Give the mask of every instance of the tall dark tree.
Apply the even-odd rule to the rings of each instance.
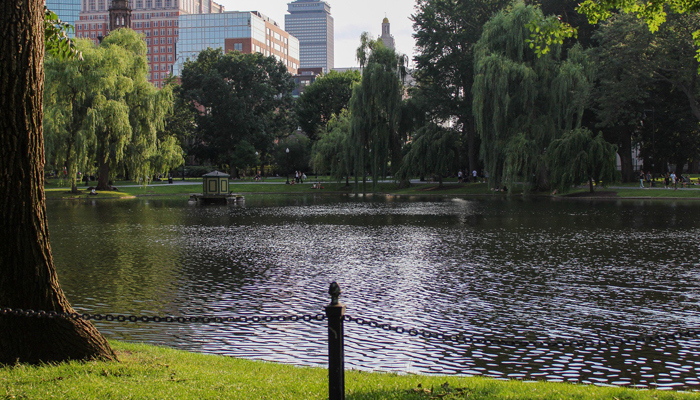
[[[553,141],[548,147],[546,155],[547,163],[551,173],[553,186],[563,193],[569,191],[573,185],[577,185],[585,182],[589,183],[589,192],[594,193],[594,183],[606,185],[617,180],[616,159],[616,146],[605,141],[602,134],[595,136],[587,129],[575,129],[564,133],[562,137]]]
[[[552,46],[552,51],[539,56],[524,44],[529,32],[529,22],[542,17],[541,11],[518,0],[509,10],[500,12],[485,25],[482,36],[475,49],[474,113],[479,134],[481,138],[481,154],[490,177],[490,185],[499,185],[503,183],[526,182],[526,191],[531,188],[544,189],[549,188],[549,177],[544,157],[547,146],[566,131],[580,127],[583,113],[589,99],[592,75],[592,68],[580,46],[574,46],[565,54],[559,45]]]
[[[290,133],[296,126],[293,116],[291,92],[294,86],[291,76],[284,65],[273,57],[266,57],[259,53],[247,54],[236,52],[223,53],[221,49],[208,49],[199,53],[196,60],[186,62],[181,75],[183,100],[198,111],[195,115],[196,129],[195,136],[191,146],[192,153],[202,160],[207,160],[220,165],[229,165],[234,175],[236,171],[235,159],[240,158],[242,149],[237,149],[239,144],[245,141],[261,154],[268,153],[272,150],[274,140]]]
[[[396,53],[393,49],[387,48],[379,41],[368,40],[368,33],[363,33],[357,53],[360,64],[364,69],[361,83],[355,86],[350,103],[351,122],[349,143],[353,150],[354,169],[356,178],[360,175],[364,179],[367,172],[371,173],[373,187],[380,177],[385,177],[391,169],[392,176],[399,170],[402,159],[401,148],[404,139],[400,128],[403,88],[403,81],[406,75],[405,56]]]
[[[621,164],[621,177],[624,182],[630,182],[636,179],[632,158],[633,136],[638,130],[649,94],[652,75],[646,51],[652,39],[651,33],[631,16],[621,16],[602,24],[593,37],[597,45],[588,51],[596,67],[596,83],[593,90],[592,105],[598,121],[596,128],[602,130],[606,139],[617,146]]]
[[[472,112],[474,71],[474,46],[481,37],[483,26],[494,14],[510,4],[512,0],[468,0],[464,1],[446,0],[418,0],[416,7],[416,13],[412,15],[417,54],[414,59],[416,64],[415,76],[418,91],[425,100],[431,119],[436,122],[453,122],[461,132],[463,141],[467,148],[468,167],[470,171],[477,169],[478,153],[475,125]]]
[[[360,82],[361,76],[359,71],[348,71],[340,73],[335,71],[330,72],[318,78],[309,86],[305,90],[297,100],[295,106],[297,121],[303,132],[313,141],[319,139],[319,133],[331,119],[333,115],[339,115],[343,109],[347,109],[354,85]]]
[[[597,65],[598,75],[595,97],[596,113],[607,138],[619,145],[623,169],[623,179],[631,180],[631,146],[638,143],[645,162],[644,169],[653,169],[657,172],[666,172],[666,163],[676,164],[679,169],[689,160],[697,158],[698,148],[691,144],[696,143],[697,124],[700,119],[700,79],[692,36],[693,31],[700,28],[700,17],[696,15],[682,15],[672,14],[656,33],[651,33],[642,21],[631,15],[617,15],[603,22],[594,36],[598,46],[590,50]]]
[[[402,179],[408,179],[412,176],[436,176],[440,187],[443,185],[443,178],[447,176],[457,168],[455,162],[458,153],[459,135],[453,130],[444,128],[433,123],[429,123],[418,129],[414,135],[410,148],[405,156],[401,168],[398,172],[398,176]]]
[[[59,285],[52,257],[45,208],[43,169],[44,157],[42,121],[43,117],[44,5],[43,0],[17,0],[0,2],[0,49],[5,56],[0,60],[0,176],[0,219],[0,308],[8,307],[63,312],[74,312]],[[21,316],[0,315],[0,363],[31,362],[55,362],[73,359],[116,358],[105,338],[88,321],[58,318],[29,318]]]

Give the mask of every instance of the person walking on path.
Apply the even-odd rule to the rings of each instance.
[[[642,171],[641,170],[639,176],[640,184],[640,188],[645,188],[644,184],[645,176],[644,172]]]
[[[675,191],[676,189],[677,191],[677,178],[675,172],[672,172],[670,176],[672,185],[673,185]]]

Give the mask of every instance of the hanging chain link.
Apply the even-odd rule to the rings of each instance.
[[[640,344],[649,345],[663,341],[700,338],[700,328],[689,329],[652,335],[643,335],[620,338],[606,338],[595,340],[581,338],[577,339],[564,339],[532,340],[508,338],[489,338],[466,335],[462,333],[447,333],[431,330],[402,327],[365,318],[345,315],[342,320],[373,328],[428,339],[435,339],[457,343],[504,346],[527,347],[531,346],[540,347],[590,347],[632,345]],[[233,316],[229,317],[207,316],[150,316],[78,313],[64,313],[52,311],[40,311],[24,309],[1,308],[0,316],[6,315],[53,319],[58,318],[103,321],[158,323],[195,323],[208,324],[293,322],[302,321],[307,322],[328,320],[326,314],[304,315],[254,316]]]
[[[530,346],[541,347],[585,347],[616,346],[634,344],[642,344],[649,345],[656,342],[672,340],[700,338],[700,328],[683,330],[669,333],[650,335],[643,335],[621,338],[606,338],[597,340],[585,339],[565,339],[531,340],[507,338],[487,338],[471,336],[460,333],[451,334],[442,332],[398,326],[365,318],[357,318],[345,314],[344,321],[353,322],[359,325],[423,338],[450,341],[459,343],[503,346],[526,347]]]
[[[322,321],[327,319],[326,314],[306,315],[262,316],[236,316],[228,317],[206,316],[149,316],[102,314],[78,313],[63,313],[52,311],[40,311],[23,309],[1,308],[0,315],[8,315],[29,317],[46,318],[52,319],[55,318],[92,320],[99,321],[134,322],[179,323],[200,323],[204,324],[219,323],[253,323],[290,322],[303,321],[307,322],[316,321]]]

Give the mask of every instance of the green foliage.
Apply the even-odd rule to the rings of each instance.
[[[530,20],[526,26],[530,31],[529,39],[524,40],[539,58],[548,53],[553,45],[562,45],[565,39],[572,38],[576,38],[578,33],[577,29],[566,23],[561,22],[560,17],[554,16],[537,15],[534,19]]]
[[[475,141],[474,119],[472,112],[472,87],[474,79],[474,46],[481,37],[483,26],[494,14],[508,6],[512,0],[468,0],[462,1],[440,0],[418,0],[415,13],[411,17],[414,25],[417,53],[415,57],[416,69],[413,75],[416,80],[416,86],[411,92],[411,106],[416,108],[408,117],[414,116],[419,119],[424,117],[437,123],[449,123],[462,132],[462,143],[467,146],[467,160],[461,161],[462,165],[468,162],[470,171],[477,168],[478,145]],[[417,126],[423,126],[426,121],[416,121]]]
[[[666,22],[669,14],[690,15],[700,12],[700,0],[657,0],[653,1],[641,0],[585,0],[578,6],[578,11],[587,15],[590,24],[596,24],[601,21],[608,19],[618,12],[634,15],[648,26],[650,32],[655,33]],[[575,32],[571,26],[554,20],[540,20],[532,19],[531,28],[535,36],[531,42],[540,53],[544,50],[548,50],[547,44],[556,42],[560,38]],[[700,61],[700,29],[695,29],[688,37],[693,39],[697,48],[695,57]]]
[[[548,178],[543,156],[545,150],[551,141],[560,137],[563,132],[580,126],[584,109],[589,100],[592,75],[592,67],[580,47],[576,46],[569,50],[567,59],[563,59],[560,44],[555,44],[547,54],[539,57],[525,45],[525,38],[529,36],[528,22],[541,17],[539,9],[517,1],[510,10],[500,12],[485,25],[482,36],[475,49],[476,76],[473,87],[474,101],[473,111],[481,141],[481,154],[492,186],[501,186],[502,182],[512,183],[522,181],[526,183],[526,192],[532,186],[542,189],[548,188]]]
[[[140,35],[129,29],[120,29],[110,33],[97,48],[88,40],[77,40],[78,49],[83,55],[83,59],[49,57],[46,62],[45,108],[46,150],[50,162],[59,170],[66,165],[74,188],[76,171],[101,174],[98,187],[105,187],[117,168],[139,177],[151,176],[180,164],[183,154],[176,140],[163,132],[165,119],[172,109],[172,90],[168,87],[158,90],[147,81],[148,68],[145,43]]]
[[[343,110],[340,115],[334,115],[323,130],[321,137],[312,147],[312,162],[313,170],[318,173],[327,173],[338,181],[351,174],[352,156],[348,142],[350,138],[350,116],[348,110]]]
[[[56,14],[44,6],[44,26],[45,48],[46,53],[51,56],[62,60],[71,58],[82,59],[82,54],[76,46],[74,42],[68,37],[68,33],[74,30],[73,26],[60,20]]]
[[[601,133],[594,137],[588,129],[576,129],[567,132],[559,139],[553,141],[548,148],[546,156],[548,166],[551,172],[553,186],[563,193],[569,192],[573,186],[586,182],[590,183],[590,191],[593,192],[593,183],[605,186],[617,180],[616,157],[617,147],[605,141]]]
[[[351,120],[349,145],[354,163],[353,168],[356,176],[365,176],[368,167],[372,175],[374,185],[379,178],[387,175],[387,169],[391,161],[394,173],[400,167],[402,138],[399,127],[401,114],[403,88],[402,81],[406,75],[406,56],[397,54],[393,49],[388,49],[379,41],[365,41],[367,35],[363,34],[358,52],[366,61],[360,85],[355,86],[350,103]]]
[[[455,163],[459,141],[459,136],[457,132],[451,129],[443,128],[433,123],[429,123],[418,130],[413,137],[413,141],[408,152],[405,156],[401,167],[397,174],[400,179],[407,179],[413,176],[437,176],[441,187],[442,185],[442,178],[449,175],[456,168]]]
[[[359,71],[348,71],[340,73],[335,71],[330,72],[318,78],[309,86],[305,90],[296,101],[295,107],[298,123],[304,133],[313,141],[317,140],[319,133],[331,119],[333,115],[339,115],[348,105],[354,85],[360,82],[361,78]]]
[[[294,84],[284,64],[273,57],[266,57],[258,53],[246,54],[235,52],[224,54],[221,49],[207,49],[199,53],[196,61],[188,60],[185,64],[181,75],[182,87],[180,93],[183,101],[195,110],[195,130],[190,152],[202,160],[222,165],[226,164],[240,168],[244,165],[236,165],[236,154],[244,154],[236,149],[244,140],[260,153],[267,153],[272,149],[274,141],[289,134],[297,126],[292,115],[292,99],[291,94]]]
[[[309,138],[303,135],[292,135],[278,141],[272,151],[274,159],[280,169],[279,172],[280,175],[293,175],[294,171],[307,172],[311,161],[311,144]]]

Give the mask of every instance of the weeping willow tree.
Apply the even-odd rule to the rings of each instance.
[[[564,59],[561,46],[554,44],[549,52],[538,57],[525,41],[530,37],[528,22],[543,18],[539,8],[525,5],[522,1],[516,1],[509,9],[499,12],[485,25],[482,36],[475,48],[475,74],[473,111],[481,141],[480,155],[490,176],[489,184],[493,187],[505,183],[512,187],[513,182],[523,182],[525,193],[532,188],[547,189],[550,183],[545,157],[546,147],[566,131],[580,127],[583,111],[590,95],[592,68],[580,46],[574,46]]]
[[[163,130],[165,118],[172,110],[172,91],[169,86],[159,91],[147,81],[148,67],[146,57],[146,44],[137,33],[129,29],[120,29],[110,33],[100,45],[110,65],[112,74],[104,78],[107,82],[90,114],[93,129],[97,138],[97,160],[99,171],[98,189],[110,190],[109,182],[116,168],[121,162],[126,173],[146,181],[153,171],[151,162],[158,152],[158,131]],[[164,144],[173,144],[165,140]]]
[[[312,147],[312,156],[311,163],[315,172],[327,173],[339,182],[344,176],[346,179],[346,185],[349,186],[349,176],[352,170],[352,153],[351,148],[348,144],[350,137],[349,133],[350,129],[350,115],[348,111],[344,109],[339,115],[333,115],[322,131],[320,138]]]
[[[83,58],[70,58],[48,57],[45,62],[46,79],[44,89],[44,117],[45,151],[47,164],[59,170],[65,169],[65,176],[73,192],[77,192],[76,179],[78,171],[88,172],[92,165],[96,140],[93,130],[89,129],[87,113],[92,106],[104,82],[102,78],[105,73],[102,54],[89,40],[77,40],[75,49],[83,54]]]
[[[455,161],[457,157],[457,150],[459,147],[459,134],[454,130],[441,127],[434,123],[428,123],[417,130],[413,137],[413,141],[408,152],[404,158],[403,163],[397,174],[400,179],[407,179],[411,176],[419,175],[421,176],[432,175],[437,177],[439,183],[439,187],[442,187],[443,181],[443,177],[447,176],[455,167]]]
[[[349,144],[353,154],[353,167],[357,186],[358,176],[362,176],[364,185],[367,172],[372,174],[373,189],[380,177],[386,176],[390,166],[393,174],[399,169],[402,157],[401,153],[402,139],[399,127],[400,122],[403,88],[403,80],[406,75],[406,56],[384,46],[380,40],[369,40],[369,36],[366,32],[361,35],[361,44],[357,51],[357,57],[363,72],[361,83],[355,86],[349,106],[351,115]]]
[[[547,162],[552,174],[552,183],[560,192],[564,193],[570,190],[572,186],[587,182],[591,193],[594,191],[594,183],[605,185],[618,179],[619,174],[616,167],[616,160],[617,146],[605,141],[601,133],[594,137],[588,129],[582,128],[566,132],[561,138],[553,141],[547,151]]]

